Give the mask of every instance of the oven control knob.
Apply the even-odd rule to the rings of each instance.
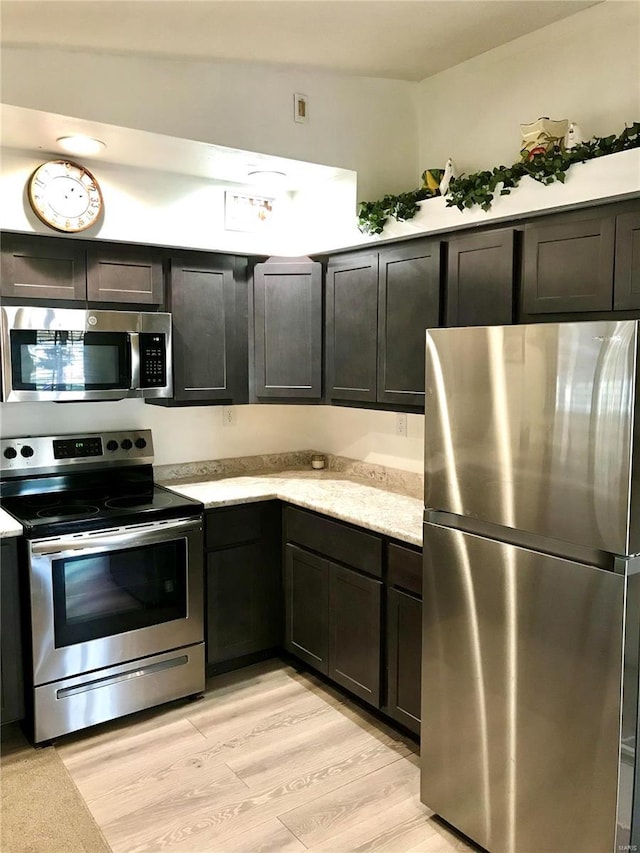
[[[121,448],[125,450],[129,450],[132,448],[133,444],[131,440],[127,438],[126,438],[121,441],[120,446]]]
[[[34,455],[34,451],[32,447],[28,445],[26,445],[22,447],[20,451],[21,455],[25,458],[29,458],[33,456]]]
[[[113,440],[109,440],[106,444],[106,448],[107,450],[112,452],[117,450],[119,445],[118,446],[118,442],[112,439]]]
[[[7,447],[4,451],[4,454],[3,454],[6,459],[13,459],[17,456],[17,452],[15,448],[11,447]]]
[[[144,449],[147,445],[147,443],[145,439],[141,437],[140,437],[135,440],[135,444],[136,448],[140,449]]]

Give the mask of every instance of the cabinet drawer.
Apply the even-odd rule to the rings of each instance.
[[[390,543],[388,547],[388,585],[400,587],[421,597],[422,593],[422,553],[397,545]]]
[[[263,531],[265,504],[255,503],[247,505],[211,510],[206,513],[206,549],[215,549],[255,541],[261,537]]]
[[[369,573],[378,577],[382,576],[382,539],[376,536],[314,514],[288,507],[286,513],[286,540],[302,545],[325,556]]]

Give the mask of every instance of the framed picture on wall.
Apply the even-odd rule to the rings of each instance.
[[[225,193],[225,229],[230,230],[248,232],[253,232],[268,224],[272,217],[274,205],[274,198],[242,194],[228,189]]]

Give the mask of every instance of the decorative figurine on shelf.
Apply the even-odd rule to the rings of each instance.
[[[444,173],[439,185],[440,194],[443,196],[447,193],[451,180],[458,176],[453,160],[449,158],[446,163]]]
[[[555,148],[564,149],[564,142],[569,123],[567,119],[561,120],[551,120],[547,117],[542,117],[532,123],[520,125],[522,136],[521,159],[525,161],[533,159],[537,155],[547,153]]]
[[[445,171],[442,169],[427,169],[421,175],[423,183],[421,188],[429,190],[434,196],[439,194],[439,186]]]
[[[585,142],[584,135],[580,126],[574,122],[570,122],[564,141],[564,146],[567,151],[577,147]]]

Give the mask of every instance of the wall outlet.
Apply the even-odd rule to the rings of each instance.
[[[236,412],[234,408],[230,407],[224,406],[222,410],[223,427],[236,427]]]
[[[407,413],[396,413],[396,435],[407,437]]]
[[[300,123],[308,123],[308,100],[307,96],[301,93],[294,93],[294,121]]]

